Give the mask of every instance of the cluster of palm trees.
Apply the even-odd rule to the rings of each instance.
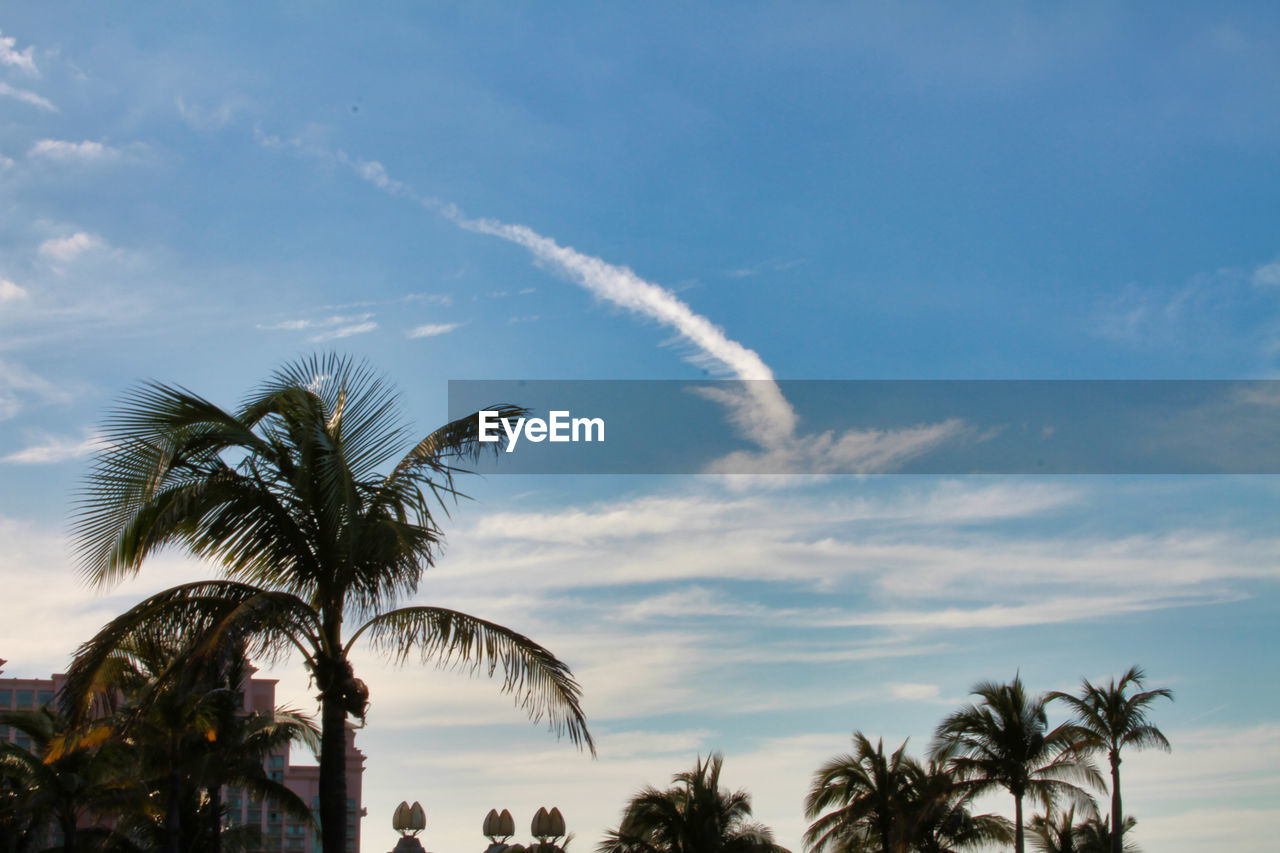
[[[619,827],[609,831],[597,848],[597,853],[790,853],[774,842],[771,831],[763,825],[750,820],[752,811],[749,794],[745,791],[729,792],[719,786],[724,757],[714,752],[707,760],[698,759],[693,770],[676,774],[673,778],[673,786],[664,790],[646,787],[633,796],[626,809]]]
[[[247,674],[242,656],[226,657],[216,666],[170,673],[176,651],[153,643],[124,646],[113,653],[91,698],[93,713],[87,716],[65,705],[1,712],[0,721],[28,738],[30,747],[0,740],[0,849],[11,851],[48,849],[120,851],[177,850],[212,853],[262,842],[256,827],[227,825],[222,793],[228,790],[302,822],[313,822],[309,806],[264,767],[270,756],[284,756],[293,743],[315,746],[319,732],[307,717],[290,709],[245,710],[242,690]]]
[[[1019,676],[1006,684],[983,682],[972,691],[979,700],[947,716],[938,726],[926,766],[904,755],[906,743],[889,756],[860,733],[854,734],[855,753],[836,757],[817,773],[805,806],[811,824],[805,840],[816,853],[931,851],[936,853],[995,842],[1013,843],[1016,853],[1024,853],[1028,827],[1036,848],[1047,853],[1115,853],[1135,849],[1122,838],[1135,822],[1123,814],[1120,773],[1121,751],[1153,747],[1169,750],[1168,741],[1148,716],[1155,700],[1173,697],[1169,689],[1143,690],[1145,673],[1137,666],[1100,686],[1084,680],[1078,693],[1029,694]],[[1014,822],[996,816],[971,814],[972,799],[997,789],[1014,797]],[[1087,789],[1106,790],[1108,786],[1091,759],[1104,754],[1110,767],[1111,816],[1098,819],[1096,805]],[[1050,730],[1046,707],[1053,701],[1066,705],[1070,719]],[[1024,807],[1028,799],[1047,810],[1026,825]]]
[[[1169,750],[1167,738],[1150,722],[1150,709],[1157,700],[1173,698],[1170,689],[1144,690],[1144,671],[1135,665],[1119,678],[1098,686],[1084,679],[1078,693],[1029,694],[1019,676],[1007,684],[984,682],[973,688],[977,700],[946,717],[938,727],[926,762],[906,755],[906,742],[887,755],[882,740],[874,743],[860,731],[853,734],[853,752],[833,757],[816,772],[805,800],[806,816],[811,822],[803,838],[809,853],[950,853],[1012,843],[1017,853],[1024,853],[1027,837],[1039,853],[1132,853],[1138,849],[1126,836],[1137,821],[1123,814],[1120,780],[1121,752],[1151,747]],[[720,789],[721,755],[713,754],[707,761],[699,759],[692,771],[676,775],[669,789],[644,788],[630,800],[618,828],[609,831],[596,853],[784,853],[765,826],[752,822],[749,795]],[[975,799],[1001,789],[1014,797],[1015,819],[975,812]],[[1086,787],[1104,790],[1108,787],[1091,758],[1104,754],[1110,768],[1111,814],[1102,818]],[[1052,701],[1066,705],[1070,719],[1050,730],[1046,708]],[[1029,799],[1046,810],[1024,825],[1024,803]]]
[[[415,593],[443,540],[434,514],[458,498],[454,476],[483,450],[501,451],[502,443],[480,444],[475,416],[457,420],[414,442],[400,419],[396,392],[368,367],[336,354],[314,356],[283,367],[231,412],[183,388],[149,383],[132,392],[101,429],[106,448],[95,460],[76,510],[74,531],[86,579],[103,588],[132,575],[158,550],[172,546],[219,565],[223,577],[177,586],[150,597],[115,619],[79,649],[59,701],[72,726],[88,724],[94,697],[124,657],[145,646],[172,650],[174,656],[155,675],[160,684],[180,683],[184,673],[216,671],[231,649],[260,658],[297,653],[305,665],[319,698],[319,821],[323,851],[347,850],[346,728],[349,717],[364,719],[370,696],[351,665],[352,649],[361,639],[399,662],[414,654],[442,666],[500,676],[502,687],[534,721],[542,721],[577,745],[595,751],[580,705],[580,690],[568,667],[541,645],[509,628],[446,608],[396,605]],[[525,414],[514,406],[491,406],[507,418]],[[170,849],[181,849],[170,826]],[[163,690],[147,692],[158,702]],[[38,761],[49,767],[51,752]]]

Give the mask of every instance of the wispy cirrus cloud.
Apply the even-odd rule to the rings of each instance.
[[[447,334],[467,324],[463,322],[455,322],[451,323],[442,323],[426,324],[415,327],[407,332],[406,336],[412,338],[434,337]]]
[[[22,465],[40,465],[53,464],[87,457],[105,448],[107,444],[103,438],[95,434],[87,434],[79,438],[60,436],[46,435],[27,447],[0,457],[0,462]]]
[[[69,392],[20,364],[13,362],[0,360],[0,420],[11,418],[33,403],[37,404],[65,402],[71,398]]]
[[[379,326],[373,320],[360,323],[352,324],[321,332],[308,339],[312,342],[320,342],[346,338],[376,330]]]
[[[26,290],[9,279],[0,277],[0,304],[19,301],[28,298],[28,293]]]
[[[58,113],[60,109],[48,99],[32,91],[18,88],[4,82],[0,82],[0,96],[31,105],[47,112]]]
[[[224,98],[213,105],[191,101],[179,95],[175,100],[175,105],[180,117],[192,128],[205,131],[220,130],[233,122],[237,116],[251,108],[254,104],[248,98],[233,95]]]
[[[38,250],[40,255],[56,263],[64,264],[73,262],[85,254],[90,252],[108,248],[107,242],[97,235],[81,231],[65,237],[51,238],[44,241],[39,245]]]
[[[1253,272],[1251,278],[1252,282],[1256,285],[1266,287],[1280,287],[1280,261],[1275,261],[1270,263],[1259,265]]]
[[[341,339],[373,331],[379,327],[372,312],[348,315],[331,315],[326,317],[289,319],[268,324],[258,324],[257,329],[268,331],[310,331],[314,333],[307,339],[311,342],[320,342]]]
[[[29,45],[21,50],[16,49],[17,41],[15,37],[2,35],[0,30],[0,65],[15,68],[30,76],[38,76],[39,72],[34,59],[34,45]]]
[[[51,161],[63,162],[96,163],[118,160],[123,155],[121,149],[97,141],[87,140],[76,142],[67,140],[49,139],[41,139],[32,144],[28,151],[29,157]]]
[[[758,454],[739,454],[733,458],[735,473],[766,468],[773,472],[863,473],[885,471],[962,434],[964,425],[957,421],[917,425],[899,437],[875,431],[850,430],[838,435],[803,436],[797,433],[799,417],[774,380],[773,372],[758,353],[740,343],[665,287],[645,279],[626,266],[617,265],[562,244],[524,225],[470,217],[455,205],[416,192],[405,183],[392,177],[380,162],[350,157],[345,151],[329,152],[296,138],[287,142],[259,133],[260,144],[274,148],[290,148],[345,164],[364,180],[392,196],[409,198],[467,230],[501,239],[526,249],[539,263],[563,275],[598,298],[674,331],[689,350],[688,359],[721,375],[745,381],[735,388],[712,391],[726,407],[734,426],[761,449]],[[810,464],[820,456],[817,468]],[[513,317],[510,322],[526,320]]]

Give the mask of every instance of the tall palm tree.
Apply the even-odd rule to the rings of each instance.
[[[530,639],[506,627],[435,606],[394,608],[398,600],[416,592],[424,570],[432,565],[443,537],[432,510],[454,496],[455,465],[481,453],[476,417],[455,420],[412,445],[398,417],[396,392],[366,367],[333,354],[309,358],[281,369],[232,413],[186,390],[152,383],[134,392],[103,429],[107,444],[91,470],[74,525],[86,577],[105,587],[137,572],[146,558],[168,544],[219,562],[226,579],[190,584],[153,596],[107,626],[80,654],[70,673],[72,694],[81,696],[112,647],[148,621],[187,636],[201,630],[220,635],[202,646],[212,650],[234,632],[258,653],[290,648],[300,652],[319,692],[321,708],[320,801],[322,844],[326,853],[342,853],[346,838],[346,720],[365,715],[369,695],[350,664],[353,644],[363,636],[401,660],[417,649],[425,659],[493,672],[502,666],[504,691],[515,693],[526,712],[594,751],[580,706],[580,690],[567,666]],[[522,413],[513,407],[497,407],[505,417]]]
[[[744,791],[729,793],[719,787],[723,757],[713,753],[705,762],[699,758],[693,770],[676,774],[673,778],[674,787],[663,790],[646,787],[633,796],[624,812],[619,828],[608,832],[606,838],[597,848],[597,853],[789,853],[774,842],[771,831],[762,825],[750,821],[751,809],[749,794]]]
[[[1121,750],[1126,747],[1138,750],[1153,747],[1169,751],[1171,747],[1165,735],[1149,720],[1149,709],[1159,699],[1173,699],[1173,692],[1166,688],[1143,691],[1145,673],[1141,667],[1133,666],[1118,680],[1112,679],[1105,685],[1099,686],[1083,679],[1078,696],[1056,691],[1048,695],[1049,701],[1061,701],[1069,707],[1072,717],[1065,731],[1084,751],[1106,752],[1111,772],[1111,807],[1110,826],[1128,827],[1123,818],[1120,774]],[[1122,853],[1120,832],[1111,838],[1111,853]]]
[[[907,835],[906,820],[913,787],[917,784],[922,773],[918,764],[905,755],[906,741],[890,755],[885,756],[882,739],[873,745],[861,731],[853,733],[854,753],[835,756],[816,772],[805,801],[805,816],[812,821],[804,836],[806,846],[814,853],[842,853],[846,851],[879,851],[889,853],[902,849]]]
[[[976,685],[971,694],[981,697],[981,703],[967,705],[944,719],[937,729],[931,752],[937,757],[945,760],[966,786],[978,793],[1003,786],[1015,799],[1015,853],[1025,852],[1023,805],[1027,796],[1047,805],[1058,800],[1067,800],[1087,810],[1093,810],[1092,799],[1073,782],[1082,782],[1101,787],[1102,781],[1095,768],[1073,748],[1074,742],[1061,727],[1049,731],[1045,712],[1046,696],[1028,694],[1018,675],[1010,684],[984,682]]]

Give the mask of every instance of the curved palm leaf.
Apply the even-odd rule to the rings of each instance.
[[[536,723],[546,719],[557,734],[566,733],[573,743],[585,745],[594,756],[595,750],[580,704],[581,690],[567,666],[546,649],[527,637],[502,626],[461,612],[435,607],[409,607],[376,616],[354,632],[344,651],[349,652],[354,643],[367,632],[371,644],[402,664],[416,649],[423,662],[434,662],[441,667],[468,669],[473,673],[483,670],[491,677],[501,667],[503,691],[515,695],[517,703]]]

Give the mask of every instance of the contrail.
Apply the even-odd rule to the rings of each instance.
[[[419,194],[406,184],[391,177],[380,162],[355,159],[343,152],[314,148],[298,140],[285,141],[258,133],[259,142],[268,147],[287,147],[335,160],[381,191],[393,196],[410,199],[468,231],[501,239],[526,249],[534,258],[600,298],[673,330],[696,351],[691,361],[717,368],[717,372],[741,380],[741,384],[704,388],[705,396],[726,406],[731,423],[761,451],[732,454],[710,470],[716,473],[868,473],[893,469],[906,460],[965,434],[966,425],[958,419],[895,430],[850,430],[797,436],[797,413],[781,392],[771,369],[756,352],[729,338],[722,330],[667,289],[641,277],[628,267],[615,265],[560,244],[526,226],[484,218],[470,218],[454,204]]]
[[[492,236],[520,246],[597,297],[672,329],[698,353],[694,361],[716,367],[720,373],[745,381],[740,391],[717,390],[715,398],[729,407],[734,423],[762,448],[776,448],[794,437],[798,416],[775,382],[773,372],[756,352],[729,338],[724,331],[664,287],[640,277],[628,267],[615,265],[562,245],[524,225],[468,217],[457,206],[434,198],[419,195],[405,184],[390,177],[380,162],[353,159],[340,150],[335,158],[353,170],[359,177],[390,195],[409,198],[471,232]]]
[[[468,219],[449,207],[445,215],[467,230],[497,237],[523,247],[541,261],[558,270],[595,295],[674,330],[698,351],[701,361],[713,362],[734,378],[746,381],[740,394],[719,395],[718,399],[730,406],[736,423],[760,446],[770,448],[783,444],[794,435],[797,416],[774,380],[773,373],[756,352],[731,339],[706,317],[698,314],[670,291],[639,276],[627,267],[614,265],[559,244],[525,226],[508,224],[488,219]]]

